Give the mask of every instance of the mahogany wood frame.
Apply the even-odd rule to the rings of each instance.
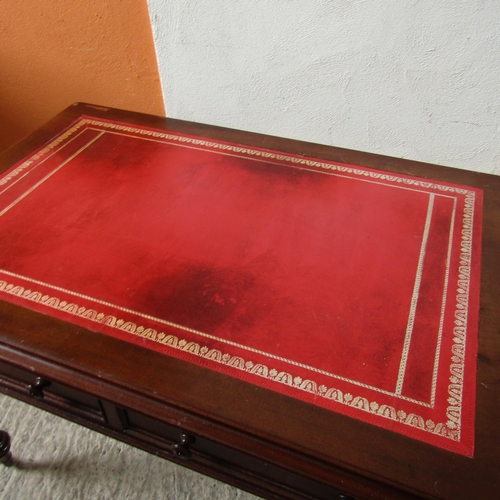
[[[377,499],[432,498],[438,499],[497,498],[500,487],[500,324],[500,177],[331,147],[100,107],[87,104],[74,104],[40,129],[0,156],[0,173],[48,140],[81,115],[114,120],[304,155],[482,188],[484,192],[480,321],[477,387],[475,456],[471,459],[217,373],[5,302],[0,302],[0,390],[133,445],[158,454],[267,498],[318,499],[351,497]]]

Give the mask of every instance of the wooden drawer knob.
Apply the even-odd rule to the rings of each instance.
[[[190,444],[194,443],[195,439],[193,436],[183,433],[180,437],[180,442],[172,445],[172,451],[176,457],[185,460],[189,460],[192,454],[190,448],[189,449]]]
[[[0,431],[0,463],[6,466],[10,466],[13,465],[12,457],[10,450],[10,437],[8,433],[4,431]]]
[[[51,385],[51,382],[41,377],[37,377],[34,383],[27,386],[27,389],[30,396],[39,399],[44,399],[44,394],[43,389],[44,389]]]

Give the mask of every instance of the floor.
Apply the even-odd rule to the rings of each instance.
[[[85,500],[89,499],[152,500],[257,500],[257,497],[124,444],[50,414],[44,411],[0,394],[0,429],[9,432],[12,442],[12,450],[16,463],[14,467],[0,467],[0,500]]]

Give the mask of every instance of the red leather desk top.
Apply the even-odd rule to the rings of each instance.
[[[270,151],[84,117],[42,149],[15,165],[0,178],[0,298],[165,353],[464,455],[473,455],[482,190]]]

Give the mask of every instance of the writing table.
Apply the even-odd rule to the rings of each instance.
[[[267,498],[494,498],[500,486],[499,406],[500,180],[494,176],[78,103],[0,157],[0,387],[3,392]]]

